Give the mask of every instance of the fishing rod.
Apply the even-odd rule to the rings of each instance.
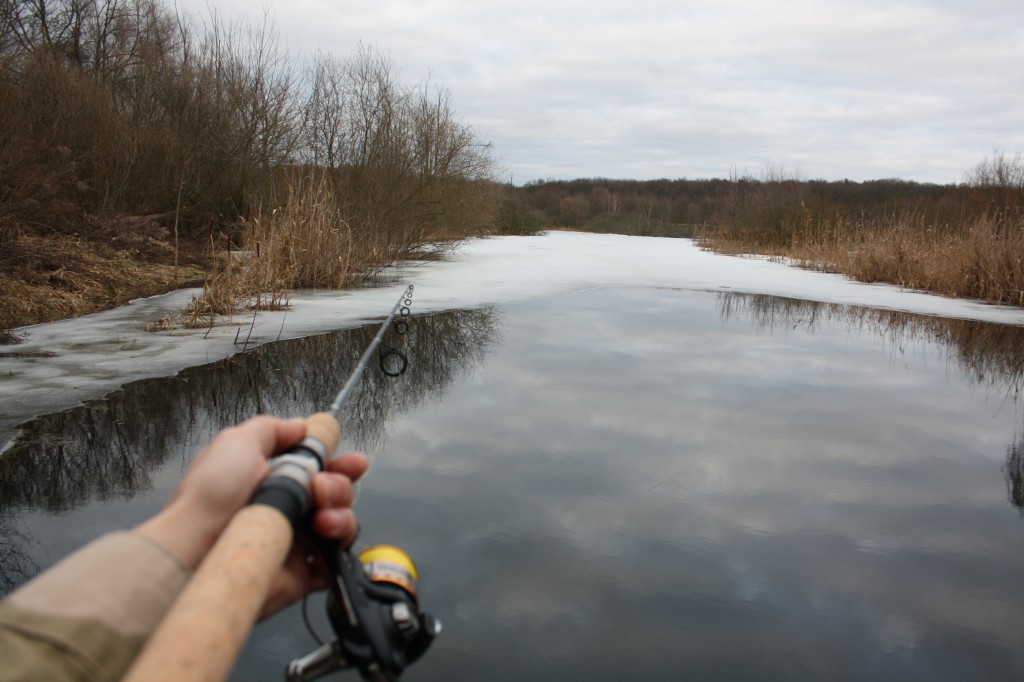
[[[354,555],[351,543],[345,547],[316,535],[309,526],[312,505],[311,480],[332,458],[341,438],[338,418],[392,322],[398,335],[407,332],[413,288],[410,284],[398,300],[343,385],[328,411],[308,416],[306,438],[269,460],[270,470],[246,507],[236,513],[144,648],[124,679],[133,682],[160,680],[225,680],[249,633],[298,532],[307,535],[318,549],[330,574],[327,614],[335,636],[310,654],[291,662],[285,671],[288,682],[306,682],[338,670],[354,668],[367,680],[391,682],[424,653],[441,629],[440,622],[419,609],[417,593],[419,574],[410,556],[394,546],[376,546]],[[407,357],[394,347],[380,353],[380,367],[385,374],[398,377],[408,367]]]
[[[286,671],[287,682],[306,682],[338,670],[356,667],[366,680],[397,680],[402,671],[424,653],[441,629],[440,621],[419,610],[417,596],[418,572],[411,558],[400,548],[384,545],[372,547],[353,556],[351,546],[342,549],[338,543],[310,534],[315,540],[332,576],[327,604],[328,619],[336,636],[309,654],[290,663]],[[403,318],[395,322],[395,332],[401,335],[407,332],[413,289],[411,284],[398,300],[359,360],[330,407],[328,413],[337,419],[397,313]],[[393,346],[380,354],[379,361],[381,371],[390,376],[398,376],[406,370],[409,359]],[[389,359],[398,360],[399,366],[389,366]],[[310,632],[319,641],[310,626]]]
[[[350,397],[354,388],[358,383],[371,357],[382,341],[385,333],[397,314],[401,311],[401,318],[409,317],[412,303],[413,285],[409,285],[405,292],[401,295],[380,327],[377,333],[362,355],[329,408],[328,413],[333,417],[338,418],[342,409]],[[401,352],[394,348],[390,348],[380,356],[380,365],[382,372],[390,376],[397,376],[404,373],[408,365],[408,360]],[[408,329],[408,325],[404,319],[395,324],[395,332],[403,336]],[[387,361],[388,357],[398,357],[402,363],[397,370],[387,367]]]

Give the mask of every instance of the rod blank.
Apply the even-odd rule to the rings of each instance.
[[[379,329],[377,333],[362,355],[354,369],[335,398],[328,411],[333,417],[338,418],[342,409],[349,399],[353,390],[358,383],[373,353],[380,344],[388,327],[401,308],[403,318],[408,315],[414,286],[410,284],[399,298]]]

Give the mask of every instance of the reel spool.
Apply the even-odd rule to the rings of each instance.
[[[396,585],[404,589],[416,602],[419,576],[415,564],[406,552],[396,547],[388,545],[378,545],[359,552],[358,558],[364,572],[372,583],[388,583]]]
[[[305,682],[341,669],[356,668],[366,680],[396,680],[406,667],[416,661],[427,649],[441,630],[441,622],[419,609],[417,593],[419,573],[410,556],[399,548],[388,545],[378,545],[362,551],[355,557],[347,550],[340,550],[336,556],[338,570],[327,600],[327,615],[337,637],[309,655],[292,662],[286,672],[288,682]]]

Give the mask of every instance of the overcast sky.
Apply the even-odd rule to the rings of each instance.
[[[347,56],[360,40],[389,53],[410,83],[428,74],[451,91],[456,112],[493,144],[510,180],[518,184],[541,178],[609,177],[626,178],[726,177],[733,171],[760,174],[770,164],[812,178],[863,180],[888,177],[954,183],[997,147],[1011,154],[1024,150],[1024,0],[635,0],[618,2],[566,0],[362,0],[273,0],[268,4],[285,45],[294,52],[321,49]],[[221,13],[261,15],[256,0],[209,0]],[[205,11],[207,0],[181,0],[187,9]]]

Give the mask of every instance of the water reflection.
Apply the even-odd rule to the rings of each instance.
[[[1024,630],[1024,550],[1017,510],[1024,487],[1020,436],[1021,334],[1014,328],[749,296],[716,296],[703,292],[640,288],[592,290],[558,300],[533,300],[503,307],[500,345],[494,316],[436,320],[438,342],[422,344],[412,366],[424,373],[419,388],[372,379],[347,428],[372,443],[378,457],[357,506],[367,542],[395,543],[410,552],[422,569],[422,600],[445,622],[445,634],[406,678],[412,680],[717,679],[907,680],[1017,679],[1024,669],[1018,634]],[[221,423],[245,417],[234,409],[306,412],[330,399],[340,376],[327,364],[287,356],[226,362],[222,377],[197,387],[164,382],[165,391],[193,391],[196,397],[167,398],[162,409],[181,412],[179,434],[166,437],[164,467],[136,466],[135,482],[147,478],[158,499],[178,480],[174,451],[186,456]],[[21,555],[44,565],[33,537],[60,556],[65,525],[88,537],[145,511],[129,507],[141,497],[93,502],[105,487],[88,484],[73,514],[39,513],[48,495],[22,496],[35,509],[0,504],[27,541]],[[236,680],[279,680],[282,663],[309,648],[299,615],[290,613],[258,627],[233,675]],[[304,353],[354,359],[366,338],[347,349],[313,345]],[[150,423],[121,430],[160,445],[158,430],[172,427]],[[453,352],[463,358],[454,369],[445,365]]]
[[[19,527],[17,518],[6,510],[0,510],[0,569],[0,595],[5,594],[33,576],[40,570],[40,566],[29,551],[35,542],[26,532]]]
[[[1004,469],[1008,499],[1019,511],[1022,518],[1024,518],[1024,441],[1019,440],[1007,447],[1006,463]]]
[[[100,400],[29,422],[0,461],[0,506],[31,506],[61,513],[91,499],[130,496],[147,487],[149,471],[163,463],[176,444],[186,441],[198,422],[210,422],[218,429],[257,414],[304,415],[327,406],[377,330],[378,324],[266,345],[211,364],[187,369],[173,378],[136,381]],[[480,362],[497,332],[494,310],[444,312],[415,318],[409,333],[399,337],[414,369],[395,380],[379,372],[366,372],[342,424],[347,439],[361,448],[372,449],[378,445],[388,417],[445,390],[456,372]]]
[[[375,531],[408,549],[423,566],[424,598],[445,622],[445,636],[409,680],[518,679],[901,680],[1016,679],[1024,665],[1017,641],[1024,626],[1023,557],[1019,516],[1008,504],[1001,469],[1021,415],[1005,390],[1019,381],[1019,334],[1015,329],[945,330],[933,319],[730,296],[730,315],[723,321],[722,299],[703,293],[647,290],[592,290],[566,299],[506,307],[503,342],[472,387],[456,386],[441,405],[428,405],[396,420],[361,513]],[[995,361],[974,362],[984,347],[977,339],[1008,339]]]
[[[175,453],[185,459],[217,430],[257,414],[303,415],[326,408],[380,325],[374,325],[270,344],[206,365],[187,369],[172,378],[149,379],[131,383],[101,399],[24,424],[16,441],[0,458],[0,568],[4,593],[39,569],[25,547],[32,539],[17,527],[17,516],[11,510],[29,507],[60,515],[90,502],[131,498],[152,487],[151,476]],[[379,447],[388,419],[430,397],[441,395],[456,375],[479,364],[500,331],[494,309],[478,309],[412,317],[408,334],[387,336],[385,342],[400,348],[409,358],[411,370],[396,379],[368,370],[341,421],[347,446],[370,450]]]
[[[749,319],[757,330],[767,332],[800,329],[811,334],[822,323],[845,325],[848,329],[874,336],[890,348],[902,353],[916,343],[931,342],[944,349],[950,362],[971,382],[1006,391],[1008,396],[1018,397],[1024,384],[1024,327],[960,319],[945,318],[880,309],[850,306],[763,295],[718,293],[717,298],[720,314],[724,322]]]
[[[969,383],[981,385],[1014,401],[1019,399],[1024,381],[1024,327],[911,314],[888,310],[864,308],[761,295],[723,293],[715,294],[722,322],[750,320],[758,331],[769,333],[799,329],[810,334],[822,323],[845,325],[849,330],[867,334],[878,339],[889,348],[903,354],[917,343],[932,342],[943,352],[948,363]],[[1003,469],[1009,502],[1024,516],[1024,441],[1016,440],[1006,448],[1006,462]]]

